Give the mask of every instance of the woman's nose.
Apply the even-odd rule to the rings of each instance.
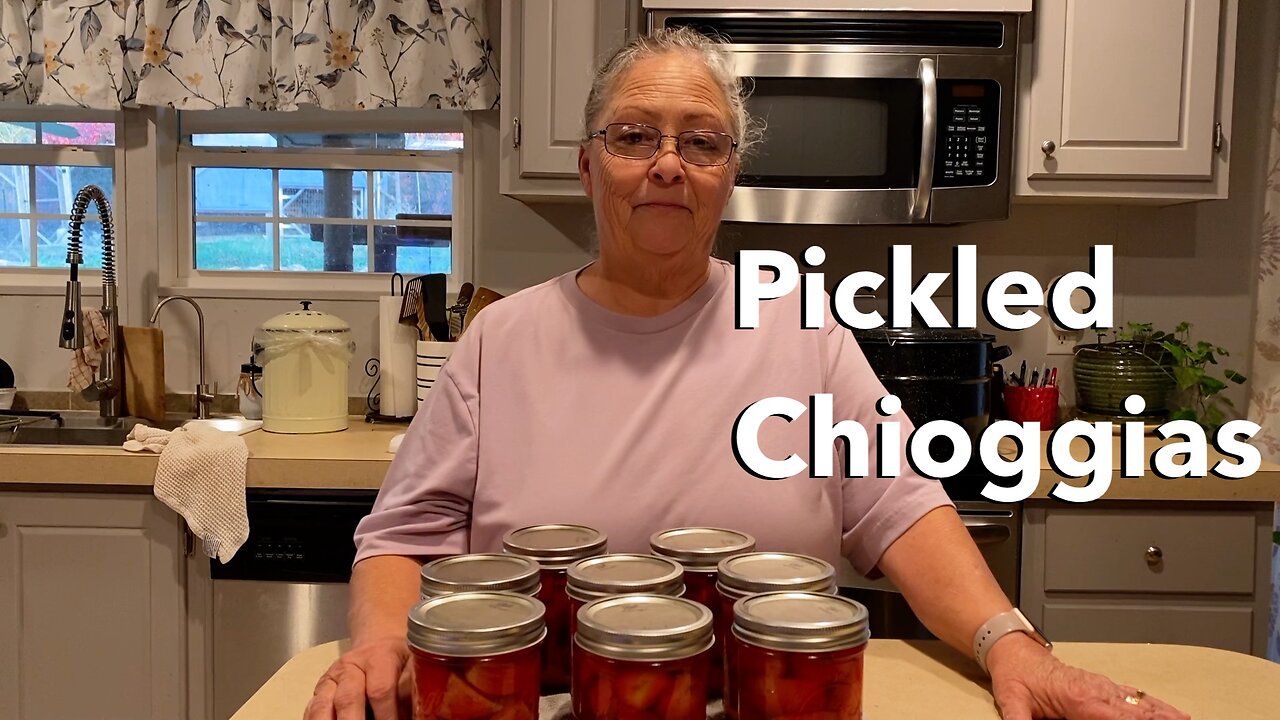
[[[682,161],[678,153],[675,138],[663,137],[648,174],[651,180],[670,184],[679,182],[683,182],[685,173]]]

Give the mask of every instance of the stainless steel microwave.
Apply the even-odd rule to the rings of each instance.
[[[907,224],[952,223],[1007,219],[1011,200],[1012,140],[1017,70],[1018,14],[994,13],[843,12],[649,10],[646,15],[646,28],[687,26],[725,41],[735,58],[736,71],[752,89],[747,109],[766,124],[763,142],[745,164],[725,214],[725,221],[822,224]]]

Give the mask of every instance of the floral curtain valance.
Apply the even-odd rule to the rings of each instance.
[[[264,110],[294,110],[303,105],[339,110],[405,107],[484,109],[497,106],[498,73],[482,0],[1,0],[0,5],[0,102],[112,109],[143,104],[190,110],[236,107]]]

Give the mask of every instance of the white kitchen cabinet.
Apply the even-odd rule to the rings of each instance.
[[[583,135],[582,113],[596,64],[625,40],[630,24],[639,22],[639,3],[634,0],[609,0],[601,3],[582,0],[514,0],[502,3],[501,34],[501,117],[500,192],[525,199],[559,200],[585,197],[577,173],[578,148]]]
[[[1025,506],[1020,607],[1052,640],[1161,643],[1203,645],[1265,657],[1270,593],[1271,506],[1267,504],[1098,502],[1075,507],[1037,502]]]
[[[1237,0],[1039,0],[1029,21],[1035,24],[1022,53],[1016,171],[1016,195],[1039,198],[1086,197],[1174,202],[1227,197],[1236,34]]]
[[[12,492],[0,492],[0,720],[31,720],[41,718],[93,718],[97,720],[169,720],[185,717],[184,606],[183,533],[181,519],[148,493],[89,494],[70,492]]]

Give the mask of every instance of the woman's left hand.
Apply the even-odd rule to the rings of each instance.
[[[1117,684],[1104,676],[1067,665],[1056,658],[1047,650],[1024,635],[1014,634],[992,648],[988,661],[994,699],[1003,720],[1189,720],[1189,715],[1136,688]]]

